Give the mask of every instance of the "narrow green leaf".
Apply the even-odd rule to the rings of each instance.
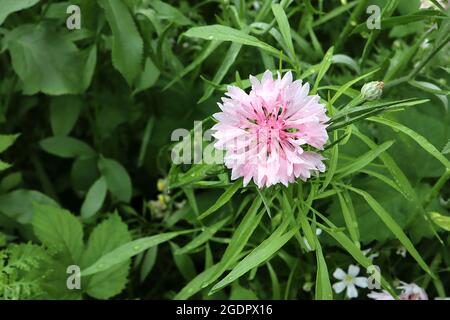
[[[443,229],[447,231],[450,231],[450,216],[445,216],[437,212],[432,212],[431,211],[430,216],[433,222]]]
[[[199,38],[207,40],[229,41],[246,45],[254,46],[262,49],[277,55],[279,54],[279,51],[273,47],[259,40],[255,37],[247,34],[244,32],[227,26],[217,25],[212,25],[208,26],[194,27],[184,33],[185,36]]]
[[[268,269],[271,280],[272,286],[272,299],[275,300],[280,300],[281,298],[281,294],[280,285],[277,274],[270,263],[271,262],[267,262],[266,264]]]
[[[186,254],[202,245],[212,238],[216,232],[217,232],[228,222],[229,218],[227,216],[226,218],[221,220],[209,227],[206,227],[201,234],[192,240],[182,248],[176,250],[175,253],[176,255],[181,254]]]
[[[331,284],[330,282],[328,268],[326,264],[325,258],[324,258],[321,246],[316,237],[316,249],[317,273],[316,277],[315,298],[317,300],[332,300],[333,296]]]
[[[311,94],[317,93],[317,89],[320,83],[320,82],[328,70],[331,65],[332,61],[334,47],[330,47],[326,53],[320,65],[320,68],[316,79],[312,91],[311,89]]]
[[[172,239],[180,235],[188,233],[193,231],[189,230],[187,231],[169,232],[139,239],[129,242],[105,254],[92,264],[81,272],[81,276],[86,276],[95,274],[106,270],[118,264],[123,262],[136,255],[150,248]]]
[[[401,124],[394,121],[383,118],[377,117],[373,117],[368,120],[375,122],[383,124],[389,126],[395,130],[400,131],[409,136],[419,144],[423,149],[429,153],[444,165],[448,169],[450,170],[450,161],[433,145],[424,137],[420,135],[416,132],[409,128]]]
[[[242,47],[242,45],[238,43],[232,43],[225,56],[223,60],[212,81],[217,84],[221,82],[232,65],[236,59]],[[212,94],[214,90],[214,87],[208,86],[203,95],[199,100],[198,103],[201,103],[208,99]]]
[[[273,12],[281,33],[283,37],[284,41],[287,45],[289,50],[289,52],[293,59],[295,59],[295,52],[292,40],[291,31],[288,19],[284,10],[281,4],[275,3],[273,4],[272,5],[272,10]]]
[[[225,191],[213,205],[198,217],[199,219],[203,219],[216,211],[224,205],[230,201],[230,200],[233,196],[242,186],[242,181],[238,180],[230,187],[225,190]]]
[[[353,187],[345,186],[347,188],[363,197],[369,205],[385,224],[403,245],[411,255],[418,263],[424,271],[434,278],[436,278],[432,271],[425,262],[415,248],[413,244],[409,239],[402,229],[382,206],[368,193],[362,190]]]
[[[264,241],[247,256],[237,264],[229,274],[212,288],[212,293],[228,285],[252,269],[258,266],[267,260],[287,243],[294,235],[297,231],[297,229],[292,229],[284,234],[274,233],[268,238]]]
[[[351,203],[347,204],[347,200],[348,200],[352,201],[350,197],[343,198],[345,197],[339,192],[337,192],[338,197],[341,208],[343,214],[344,220],[348,229],[350,236],[357,246],[358,244],[359,246],[359,238],[358,223],[353,213],[350,212],[350,208],[352,208]]]
[[[385,142],[361,156],[347,165],[341,168],[336,171],[337,179],[342,179],[342,178],[351,174],[357,172],[366,166],[374,161],[381,153],[385,151],[390,147],[391,147],[394,142],[395,141],[391,140]]]
[[[339,89],[335,94],[331,100],[330,103],[331,105],[335,105],[334,104],[340,96],[354,84],[365,78],[366,78],[375,73],[379,71],[380,68],[377,68],[373,70],[368,72],[365,74],[352,80],[351,80],[339,88]]]

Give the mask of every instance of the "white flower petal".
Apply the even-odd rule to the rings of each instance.
[[[350,265],[348,269],[348,274],[353,277],[356,277],[359,273],[360,269],[359,267],[354,265]]]
[[[356,298],[358,296],[358,292],[355,286],[356,285],[351,284],[347,286],[347,290],[346,293],[347,297],[351,299],[352,298]]]
[[[342,280],[346,277],[346,273],[340,268],[338,268],[334,271],[333,275],[336,279],[341,280]]]
[[[346,284],[342,281],[336,283],[332,286],[334,290],[334,291],[338,294],[342,292],[346,287]]]
[[[368,284],[368,279],[365,277],[356,277],[355,279],[354,277],[353,283],[357,286],[363,288],[367,288]]]

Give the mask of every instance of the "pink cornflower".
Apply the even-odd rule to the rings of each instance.
[[[410,283],[410,284],[401,281],[401,285],[396,288],[402,291],[398,298],[401,300],[428,300],[428,296],[424,289],[420,287],[414,283]],[[391,294],[384,290],[385,291],[379,292],[373,291],[367,295],[370,298],[376,300],[394,300],[394,298]]]
[[[213,115],[219,122],[211,129],[215,130],[214,136],[217,140],[214,145],[218,150],[225,150],[224,162],[226,167],[232,169],[232,180],[243,177],[245,187],[252,178],[259,188],[271,186],[280,182],[287,186],[288,182],[294,182],[297,177],[306,181],[312,173],[325,171],[324,159],[321,155],[306,148],[308,146],[321,150],[328,139],[326,122],[330,119],[325,115],[325,107],[319,101],[319,95],[309,95],[309,83],[302,84],[301,80],[292,81],[292,72],[286,73],[282,79],[278,73],[278,78],[274,80],[271,72],[266,70],[260,82],[256,77],[250,76],[252,87],[249,94],[235,86],[229,86],[226,95],[218,105],[222,111]]]

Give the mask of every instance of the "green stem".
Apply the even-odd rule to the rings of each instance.
[[[423,208],[426,209],[431,202],[438,194],[443,187],[450,178],[450,170],[446,169],[445,173],[441,176],[432,188],[428,194],[423,204]]]

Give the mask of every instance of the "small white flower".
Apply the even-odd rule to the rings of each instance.
[[[305,282],[302,288],[305,292],[310,292],[314,284],[313,282]]]
[[[312,251],[312,249],[307,239],[306,238],[306,237],[303,238],[304,242],[304,243],[308,251]],[[315,230],[316,236],[318,236],[322,233],[322,229],[318,228],[316,228],[316,232]]]
[[[406,256],[406,252],[407,254],[406,248],[404,246],[400,246],[396,251],[396,254],[402,256],[404,259]]]
[[[346,296],[351,299],[351,298],[355,298],[358,296],[358,292],[356,286],[362,288],[366,288],[368,285],[368,279],[365,277],[358,277],[360,270],[359,266],[351,265],[348,267],[348,271],[346,274],[341,268],[337,268],[333,274],[334,277],[340,281],[333,284],[333,288],[336,293],[340,293],[346,289]]]
[[[420,46],[422,49],[426,49],[430,47],[430,42],[428,38],[424,39],[422,43],[421,42]]]
[[[421,0],[420,3],[420,9],[437,8],[437,7],[432,1],[428,0]],[[437,0],[437,1],[442,7],[446,9],[448,8],[450,4],[450,0]]]
[[[373,248],[369,248],[367,249],[362,251],[363,254],[371,261],[373,261],[377,256],[378,258],[379,254],[378,252],[373,252],[372,254],[368,255],[369,253],[372,249]]]
[[[366,296],[374,300],[395,300],[391,294],[384,290],[382,292],[378,292],[374,291],[371,292]]]

